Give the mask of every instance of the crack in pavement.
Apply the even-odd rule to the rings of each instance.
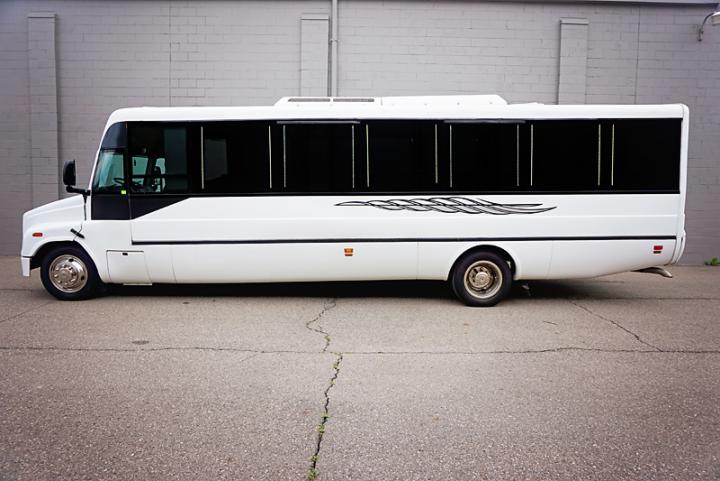
[[[569,300],[570,303],[583,310],[595,317],[603,320],[610,323],[618,328],[631,335],[639,342],[657,351],[663,352],[663,350],[656,346],[642,339],[639,335],[627,328],[622,325],[618,322],[614,320],[599,314],[573,300]]]
[[[330,392],[335,384],[340,372],[340,366],[343,359],[343,353],[332,353],[336,355],[336,360],[333,365],[333,374],[327,387],[324,392],[325,401],[321,421],[317,428],[317,434],[315,450],[310,459],[311,463],[309,470],[308,469],[307,481],[314,481],[318,475],[317,466],[321,449],[327,421],[330,417],[329,413],[330,401]]]
[[[321,352],[326,352],[329,347],[330,343],[330,339],[329,335],[323,328],[319,323],[321,319],[327,312],[336,307],[337,303],[337,298],[332,298],[325,302],[321,311],[312,319],[305,323],[305,327],[309,330],[321,334],[324,338],[325,344]]]
[[[307,481],[315,481],[318,475],[317,466],[321,449],[327,421],[329,419],[330,393],[339,375],[340,367],[343,357],[343,352],[337,352],[329,351],[331,340],[330,334],[324,329],[320,323],[321,318],[329,311],[337,306],[337,298],[332,298],[325,302],[322,309],[317,316],[305,324],[306,328],[323,336],[325,343],[321,353],[332,353],[336,358],[333,367],[333,374],[323,394],[324,398],[323,413],[319,424],[317,428],[317,434],[315,448],[314,452],[310,459],[310,465],[307,476]]]

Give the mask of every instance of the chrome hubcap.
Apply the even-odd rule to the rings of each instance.
[[[482,260],[476,262],[469,266],[464,275],[464,281],[465,287],[468,293],[475,297],[483,299],[491,297],[497,293],[502,285],[503,277],[502,272],[497,265],[489,261]]]
[[[61,255],[54,259],[49,268],[49,276],[53,286],[63,292],[70,293],[74,293],[80,291],[87,283],[87,269],[83,261],[75,256],[69,255]]]

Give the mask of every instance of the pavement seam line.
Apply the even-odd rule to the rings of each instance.
[[[484,355],[488,354],[492,355],[509,354],[513,355],[573,352],[624,353],[653,354],[720,354],[720,350],[715,349],[701,350],[686,350],[678,349],[674,350],[640,349],[616,349],[594,348],[566,346],[568,347],[562,347],[531,350],[508,350],[486,351],[344,351],[343,354],[348,355],[467,355],[471,356],[476,355]]]
[[[210,351],[223,352],[265,354],[318,354],[318,351],[277,350],[262,350],[244,349],[224,347],[210,347],[196,346],[176,347],[170,346],[166,347],[148,348],[92,348],[70,347],[44,346],[0,346],[0,350],[11,351],[44,351],[75,352],[116,352],[120,353],[127,352],[151,352],[174,351]]]
[[[343,355],[465,355],[469,356],[478,355],[489,355],[507,354],[514,355],[556,353],[577,351],[579,352],[618,353],[661,354],[720,354],[720,350],[715,349],[697,350],[668,349],[664,350],[628,349],[612,349],[567,346],[562,347],[532,350],[463,351],[343,351]],[[240,353],[253,353],[258,355],[267,354],[306,354],[310,355],[323,354],[317,351],[277,350],[258,350],[227,348],[203,347],[172,347],[150,348],[80,348],[45,346],[0,346],[0,351],[38,351],[118,353],[178,351],[206,351]],[[333,351],[324,354],[340,354]]]
[[[595,317],[603,320],[610,323],[616,327],[631,335],[639,342],[657,351],[662,352],[663,350],[656,346],[644,340],[637,334],[631,330],[625,327],[618,322],[614,320],[599,314],[595,312],[589,308],[579,304],[577,301],[569,300],[570,303],[583,310]]]
[[[10,321],[15,319],[23,315],[33,311],[47,306],[57,301],[53,300],[52,300],[37,306],[33,307],[21,312],[3,319],[0,319],[0,323],[2,323]]]

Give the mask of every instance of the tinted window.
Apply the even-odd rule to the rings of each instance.
[[[448,121],[439,120],[375,120],[341,123],[333,121],[302,122],[230,121],[180,124],[140,122],[127,124],[129,170],[133,193],[181,193],[194,192],[232,194],[283,192],[312,193],[369,192],[405,193],[440,192],[514,192],[678,191],[679,181],[681,119],[530,120],[517,123],[498,121]],[[96,180],[107,193],[121,188],[122,175],[112,173],[122,168],[123,149],[119,148],[113,172],[99,164]],[[124,124],[115,124],[105,137],[121,144],[124,137]]]
[[[137,193],[183,193],[189,191],[188,158],[188,137],[187,128],[182,125],[167,125],[144,123],[130,125],[129,136],[129,147],[132,166],[131,181],[131,191]]]
[[[539,121],[531,123],[533,146],[531,164],[533,190],[563,191],[592,190],[599,188],[599,178],[598,167],[600,163],[599,156],[600,141],[599,122],[590,120],[578,120],[566,121]]]
[[[312,124],[288,123],[280,126],[283,138],[282,159],[283,190],[290,192],[339,192],[352,191],[356,183],[354,163],[356,136],[360,125],[352,124]]]
[[[96,170],[93,181],[93,193],[119,193],[125,189],[124,166],[124,156],[122,150],[111,150],[101,150],[98,160]]]
[[[364,181],[363,190],[377,192],[412,192],[429,191],[441,189],[440,176],[441,167],[436,153],[440,156],[440,150],[436,143],[435,128],[437,122],[427,121],[372,121],[365,125],[367,151],[365,151],[365,158],[360,160]],[[442,130],[442,123],[437,127]]]
[[[501,191],[514,190],[519,186],[520,124],[498,123],[454,123],[446,127],[451,131],[452,153],[452,190],[461,191]]]
[[[148,157],[144,156],[132,156],[131,168],[132,174],[134,176],[142,176],[147,172]]]
[[[126,147],[126,123],[123,122],[119,123],[115,123],[108,128],[103,139],[101,147],[103,149],[118,148],[122,148]]]
[[[615,120],[608,126],[612,137],[614,152],[611,175],[613,189],[642,190],[678,190],[679,186],[681,123],[680,119],[644,119],[640,120]]]
[[[202,180],[200,188],[203,192],[214,193],[266,193],[270,187],[270,172],[269,157],[270,153],[268,124],[264,122],[249,122],[221,122],[204,124],[201,133],[203,137]]]

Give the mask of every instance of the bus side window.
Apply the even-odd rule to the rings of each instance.
[[[166,170],[165,167],[165,158],[157,158],[152,168],[151,187],[153,192],[164,192],[166,184],[165,179]]]
[[[270,136],[267,122],[251,121],[224,121],[201,124],[197,131],[201,152],[198,171],[199,179],[197,183],[200,192],[222,194],[255,193],[264,193],[270,191]]]
[[[282,146],[278,156],[279,180],[284,191],[291,192],[345,192],[352,191],[355,185],[354,170],[355,132],[358,126],[354,123],[328,124],[298,123],[279,124],[279,132],[282,138]]]
[[[131,191],[136,194],[151,193],[185,193],[189,191],[187,127],[183,126],[148,123],[134,123],[129,126],[129,144],[132,170],[131,175]]]
[[[465,123],[451,123],[452,161],[452,191],[513,191],[520,186],[519,166],[520,123],[463,122]],[[446,124],[445,128],[451,129]]]
[[[145,188],[146,184],[146,177],[149,159],[145,156],[131,156],[131,190],[134,192],[140,191],[147,192],[150,190]]]
[[[141,156],[132,156],[132,176],[141,176],[146,174],[148,163],[148,158]]]
[[[164,158],[165,171],[160,178],[164,180],[162,187],[162,192],[187,192],[189,187],[188,178],[187,137],[187,129],[184,127],[169,127],[164,129],[164,155],[159,155],[158,158]]]
[[[204,150],[204,159],[203,176],[206,185],[213,183],[223,182],[229,175],[227,152],[227,139],[223,138],[216,139],[208,138],[203,142]]]
[[[611,138],[610,155],[611,169],[609,187],[614,190],[678,191],[679,187],[681,131],[681,119],[624,119],[611,121],[607,129]]]
[[[602,132],[598,130],[599,122],[594,120],[545,120],[531,122],[532,132],[532,154],[530,186],[532,190],[543,191],[590,191],[599,189],[602,179],[599,175],[598,154]]]
[[[366,150],[360,163],[363,182],[360,189],[370,192],[391,192],[395,193],[433,191],[442,189],[445,168],[441,165],[444,153],[437,143],[442,141],[442,126],[435,121],[415,120],[375,120],[366,122],[364,131]],[[440,132],[435,131],[437,125]]]

